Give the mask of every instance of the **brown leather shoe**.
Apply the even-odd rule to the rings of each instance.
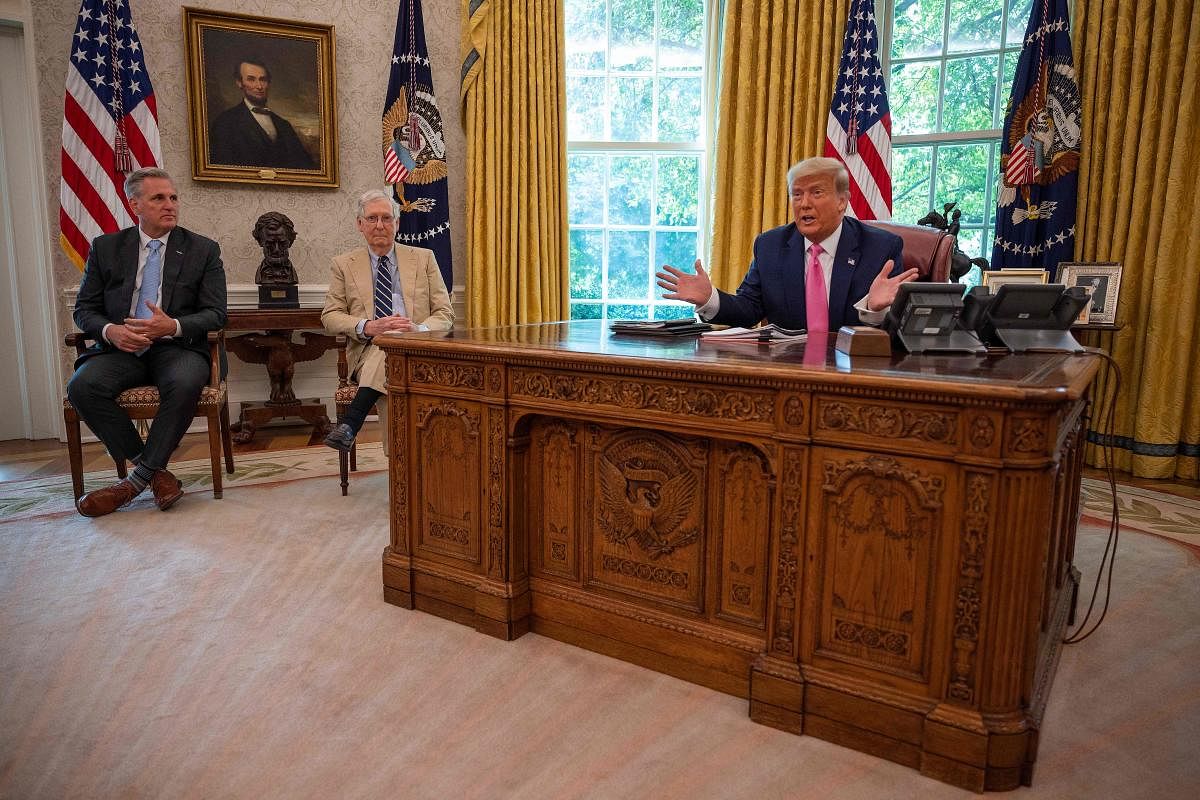
[[[124,479],[112,485],[92,491],[82,496],[77,502],[77,509],[83,515],[89,517],[97,517],[106,515],[130,503],[140,492],[129,479]]]
[[[181,488],[182,484],[171,472],[164,468],[156,471],[153,475],[150,484],[156,503],[160,510],[166,511],[184,495]]]

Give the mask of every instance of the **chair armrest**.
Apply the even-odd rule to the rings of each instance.
[[[69,347],[74,347],[76,351],[77,356],[82,354],[86,349],[87,336],[84,333],[76,331],[65,335],[64,340],[64,344]]]
[[[220,358],[221,352],[224,347],[225,337],[225,333],[223,329],[207,332],[207,339],[210,351],[210,377],[209,386],[214,388],[220,386]]]

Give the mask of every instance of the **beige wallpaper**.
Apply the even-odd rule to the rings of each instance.
[[[266,211],[279,210],[292,218],[299,236],[290,253],[301,284],[326,284],[331,257],[363,242],[354,225],[352,205],[357,194],[382,185],[378,137],[397,10],[397,0],[327,0],[318,4],[301,0],[200,0],[193,7],[328,24],[335,27],[340,180],[339,189],[294,189],[193,181],[188,126],[182,4],[153,0],[130,0],[156,94],[165,168],[175,175],[182,199],[181,225],[220,241],[230,284],[251,283],[262,255],[250,232],[257,217]],[[41,119],[57,292],[78,285],[79,273],[57,245],[57,230],[63,90],[69,48],[80,0],[34,0],[33,21]],[[460,286],[465,272],[463,170],[465,152],[458,99],[460,0],[424,0],[422,6],[435,86],[446,134],[455,283]],[[59,328],[72,330],[65,311]]]

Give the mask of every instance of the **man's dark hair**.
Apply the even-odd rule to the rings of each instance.
[[[234,77],[236,81],[240,82],[242,77],[241,68],[242,64],[249,64],[257,66],[263,69],[269,82],[271,79],[271,73],[269,68],[264,61],[254,58],[243,58],[238,61],[235,67]]]

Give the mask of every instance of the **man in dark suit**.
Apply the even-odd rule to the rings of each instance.
[[[97,237],[92,243],[75,306],[74,320],[79,329],[97,343],[77,359],[67,392],[70,402],[112,455],[136,464],[126,479],[86,494],[77,503],[84,516],[103,516],[127,504],[150,484],[158,507],[165,511],[182,496],[181,484],[165,467],[189,425],[211,370],[207,333],[223,327],[227,318],[226,283],[218,243],[177,226],[179,199],[171,177],[164,170],[153,168],[131,172],[123,187],[140,225]],[[145,442],[114,399],[126,388],[154,384],[160,392],[160,405]]]
[[[314,161],[305,149],[291,124],[267,107],[271,79],[269,69],[260,61],[246,60],[237,64],[235,82],[243,96],[242,101],[219,115],[211,124],[209,137],[211,162],[215,164],[275,168],[302,169],[315,169]]]
[[[916,279],[917,269],[902,270],[902,239],[844,216],[849,203],[849,175],[837,159],[818,157],[799,162],[790,169],[787,176],[794,222],[759,234],[754,244],[754,260],[735,296],[714,288],[699,259],[695,263],[695,273],[688,273],[666,264],[657,275],[659,286],[666,290],[663,298],[684,300],[695,304],[701,317],[715,323],[752,327],[764,319],[783,328],[837,331],[842,325],[880,324],[901,283]]]

